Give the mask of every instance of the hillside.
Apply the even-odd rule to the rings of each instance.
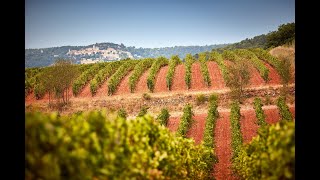
[[[85,46],[65,46],[48,48],[32,49],[25,49],[25,67],[37,67],[50,66],[56,59],[60,58],[64,58],[71,59],[74,63],[78,64],[82,64],[99,61],[111,61],[129,58],[139,59],[140,58],[154,57],[163,56],[168,58],[173,55],[178,55],[183,58],[188,53],[194,54],[205,51],[209,51],[212,49],[220,48],[226,46],[227,44],[212,45],[200,46],[177,46],[173,47],[153,48],[145,48],[127,47],[123,44],[105,43],[98,43]]]

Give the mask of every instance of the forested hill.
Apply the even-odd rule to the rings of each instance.
[[[78,64],[86,62],[107,61],[111,61],[123,59],[128,58],[132,58],[139,59],[137,58],[155,57],[164,56],[168,58],[173,55],[178,55],[182,58],[184,58],[188,52],[194,55],[194,54],[205,51],[211,51],[212,49],[221,48],[227,46],[228,44],[211,45],[201,46],[177,46],[173,47],[153,48],[145,48],[127,47],[123,44],[107,43],[98,43],[85,46],[65,46],[48,48],[34,49],[25,49],[25,67],[35,67],[50,66],[57,59],[61,58],[65,58],[73,60],[73,62]]]

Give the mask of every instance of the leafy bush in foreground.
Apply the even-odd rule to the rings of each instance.
[[[207,159],[208,155],[213,154],[213,149],[206,148],[202,145],[195,145],[193,140],[175,136],[166,128],[160,125],[149,115],[128,121],[123,118],[119,118],[116,114],[108,114],[104,111],[93,111],[86,113],[79,113],[68,116],[59,116],[55,113],[45,115],[41,113],[26,113],[25,134],[26,143],[25,148],[26,152],[25,163],[25,175],[26,179],[127,179],[131,178],[140,179],[213,179],[212,174],[207,170],[213,167]]]
[[[264,126],[258,130],[258,136],[254,137],[252,141],[241,149],[234,161],[233,168],[238,174],[238,175],[244,179],[260,180],[261,179],[295,179],[295,126],[294,122],[290,121],[281,121],[276,124]]]

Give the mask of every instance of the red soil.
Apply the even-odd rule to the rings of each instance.
[[[94,95],[98,97],[103,96],[107,96],[108,94],[108,88],[107,84],[108,80],[104,80],[106,81],[98,88],[96,94]]]
[[[90,82],[87,82],[87,83],[81,91],[77,96],[78,97],[92,97],[90,89]]]
[[[189,89],[194,90],[199,90],[207,88],[203,79],[203,76],[201,72],[201,66],[199,62],[196,62],[192,64],[191,71],[192,72],[191,75],[191,88]]]
[[[253,137],[257,135],[257,131],[259,127],[258,123],[257,125],[257,120],[254,108],[249,110],[245,110],[241,111],[241,116],[242,114],[240,121],[240,125],[243,138],[245,144],[251,141]]]
[[[221,71],[218,66],[216,62],[211,61],[210,60],[207,64],[208,69],[211,80],[211,85],[210,89],[219,89],[226,88],[226,86],[223,78],[222,75]]]
[[[187,137],[192,138],[195,140],[195,144],[200,144],[203,138],[205,127],[205,125],[207,114],[200,114],[202,115],[197,115],[193,116],[193,118],[195,121],[192,126],[187,133]]]
[[[126,94],[126,93],[130,93],[129,81],[129,77],[132,75],[133,71],[130,72],[123,78],[119,84],[115,93],[115,95]]]
[[[164,66],[160,68],[156,77],[155,82],[154,92],[161,92],[168,91],[166,84],[166,75],[168,70],[168,66]]]
[[[253,68],[250,68],[251,77],[250,78],[250,83],[249,81],[250,86],[259,86],[264,84],[265,82],[263,78],[261,76],[259,72],[256,68],[252,67]]]
[[[289,107],[289,110],[295,119],[295,107],[293,106],[294,107]]]
[[[149,91],[147,85],[147,78],[149,74],[149,70],[146,70],[141,76],[136,84],[135,91],[133,92],[147,92]]]
[[[280,116],[278,108],[273,108],[271,109],[264,109],[264,114],[265,112],[266,117],[265,119],[268,124],[274,124],[278,122],[279,122],[280,118]]]
[[[231,149],[231,126],[229,116],[230,118],[230,112],[222,112],[221,111],[220,116],[217,120],[216,124],[214,140],[215,140],[215,147],[216,145],[215,152],[216,154],[219,162],[215,164],[214,169],[214,175],[217,180],[236,179],[232,174],[231,165],[232,150]]]
[[[252,86],[260,86],[265,84],[265,82],[262,77],[261,77],[259,72],[256,68],[252,67],[250,67],[250,74],[251,76],[249,81],[249,85]],[[233,65],[234,63],[234,62],[227,60],[224,61],[227,66]]]
[[[170,117],[168,121],[167,128],[172,132],[176,132],[178,128],[180,120],[180,117]]]
[[[184,64],[179,64],[178,66],[177,64],[175,71],[172,84],[172,88],[170,89],[175,90],[186,90],[187,88],[185,81],[185,73],[186,73]]]
[[[275,69],[270,65],[268,63],[264,62],[265,66],[269,69],[269,81],[267,83],[268,85],[279,84],[281,83],[281,80],[279,75]]]

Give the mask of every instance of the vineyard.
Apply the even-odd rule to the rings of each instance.
[[[73,65],[75,77],[68,87],[63,87],[70,96],[70,102],[61,110],[47,105],[48,99],[54,95],[48,85],[46,73],[53,67],[37,68],[29,68],[25,69],[26,137],[26,179],[126,179],[130,177],[138,179],[294,179],[295,115],[295,88],[294,81],[286,85],[288,94],[283,94],[283,67],[280,60],[263,49],[240,49],[236,50],[226,50],[220,53],[216,51],[199,53],[197,57],[187,53],[186,57],[173,56],[169,59],[163,57],[134,60],[130,59],[117,61],[84,65]],[[229,67],[244,61],[253,66],[249,68],[250,80],[242,95],[244,100],[240,102],[232,97],[232,90],[227,84],[232,72]]]
[[[271,84],[280,84],[279,59],[270,55],[267,51],[260,49],[252,49],[250,50],[235,50],[233,51],[227,50],[222,53],[215,52],[207,53],[200,53],[197,60],[189,53],[182,62],[178,56],[174,56],[169,60],[162,57],[155,59],[149,58],[137,61],[133,60],[125,60],[114,62],[83,65],[76,65],[80,73],[71,86],[72,90],[72,97],[76,99],[83,89],[87,86],[90,91],[91,97],[94,97],[99,89],[105,89],[109,93],[101,94],[104,96],[117,94],[117,89],[124,79],[128,79],[123,85],[125,89],[129,89],[129,93],[143,93],[138,91],[143,88],[139,86],[147,86],[149,92],[165,92],[186,90],[196,91],[226,88],[225,85],[228,75],[228,64],[236,62],[241,60],[245,60],[253,64],[254,68],[252,71],[251,86],[261,86]],[[40,100],[44,98],[47,92],[42,82],[40,82],[45,70],[51,67],[43,68],[30,68],[26,69],[25,78],[25,94],[27,101],[34,98]],[[141,76],[148,71],[145,78],[141,80]],[[259,75],[255,73],[256,69],[259,73]],[[107,82],[106,86],[101,85]]]

